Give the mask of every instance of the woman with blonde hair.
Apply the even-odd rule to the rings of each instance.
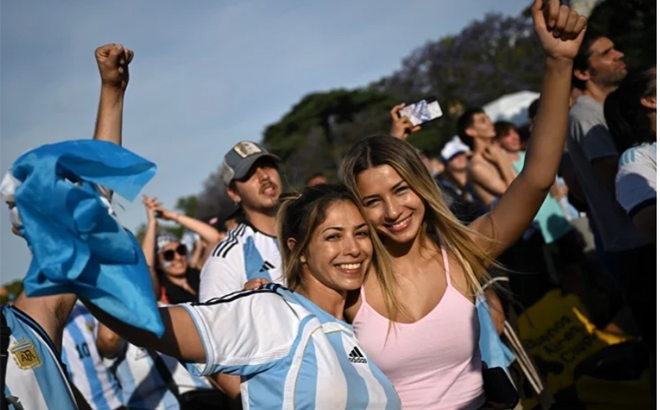
[[[441,192],[413,147],[405,141],[389,136],[375,136],[360,141],[350,149],[341,166],[340,175],[343,182],[356,196],[391,258],[393,269],[368,276],[359,294],[350,302],[346,315],[352,322],[361,344],[367,353],[393,383],[406,409],[449,409],[472,410],[483,406],[486,400],[483,384],[481,359],[478,347],[479,327],[475,298],[480,289],[480,282],[497,256],[513,244],[530,224],[554,182],[565,139],[568,116],[567,101],[569,97],[572,65],[584,34],[586,19],[555,0],[548,1],[545,11],[541,0],[536,0],[532,8],[534,27],[546,54],[546,61],[539,112],[528,147],[525,167],[491,211],[466,227],[454,217],[442,199]]]
[[[285,276],[292,291],[273,283],[254,290],[240,291],[202,303],[189,303],[160,309],[166,331],[160,339],[150,333],[129,327],[97,309],[92,311],[101,321],[130,342],[181,359],[193,375],[206,376],[220,372],[241,376],[241,394],[244,408],[357,409],[401,409],[401,403],[391,383],[373,363],[358,343],[351,326],[343,320],[347,293],[359,289],[371,267],[380,272],[389,272],[386,254],[370,228],[353,196],[344,187],[322,185],[306,189],[300,197],[285,202],[279,213],[278,226]]]

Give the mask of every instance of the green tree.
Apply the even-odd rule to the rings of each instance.
[[[264,134],[264,142],[268,150],[282,158],[282,173],[287,176],[288,186],[299,189],[303,181],[312,173],[322,171],[326,173],[331,180],[336,180],[336,171],[346,150],[357,140],[376,132],[384,132],[389,126],[388,109],[397,102],[392,96],[380,91],[368,89],[345,90],[341,89],[307,95],[276,123],[267,127]]]

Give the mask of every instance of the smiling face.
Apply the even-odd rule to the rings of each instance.
[[[166,274],[172,276],[181,276],[185,274],[188,266],[187,258],[185,252],[182,256],[176,249],[181,245],[179,242],[171,242],[164,247],[158,255],[159,265]],[[165,257],[165,254],[173,254],[173,259],[168,261]]]
[[[399,174],[396,170],[389,165],[383,165],[371,168],[360,173],[357,177],[357,186],[361,203],[365,213],[384,243],[397,244],[407,244],[415,240],[419,235],[425,213],[425,207],[421,198]]]
[[[507,133],[497,138],[497,141],[504,150],[511,153],[515,153],[521,150],[521,143],[519,134],[515,128],[510,128]]]
[[[248,173],[246,177],[239,181],[235,181],[234,187],[226,189],[232,200],[239,203],[247,210],[254,210],[269,213],[279,207],[279,198],[282,192],[280,175],[276,165],[271,158],[263,158],[255,163]]]
[[[360,288],[363,282],[371,261],[373,253],[373,248],[369,233],[369,228],[356,205],[349,201],[336,201],[327,207],[324,221],[317,226],[313,232],[304,255],[303,269],[326,287],[341,292],[353,290]]]

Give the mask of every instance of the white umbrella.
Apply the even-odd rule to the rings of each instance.
[[[539,93],[528,91],[521,91],[516,93],[505,95],[487,104],[483,107],[485,112],[494,122],[502,120],[512,122],[517,126],[521,126],[529,122],[527,112],[529,105],[541,95]]]

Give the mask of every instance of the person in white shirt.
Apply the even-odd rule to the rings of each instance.
[[[639,231],[646,236],[649,241],[656,242],[656,179],[657,175],[656,144],[656,67],[631,75],[621,83],[618,90],[609,95],[604,106],[605,117],[613,139],[621,155],[616,180],[616,197],[618,202],[626,211]]]
[[[655,246],[656,240],[657,153],[656,132],[656,67],[638,73],[629,75],[621,84],[619,88],[608,96],[604,105],[604,114],[614,142],[621,155],[615,180],[615,190],[617,203],[623,208],[636,228],[651,244],[645,247],[646,253],[632,255],[627,271],[629,287],[629,303],[634,310],[642,335],[650,347],[655,346],[657,325],[656,314],[656,264],[657,254]]]
[[[280,196],[282,192],[281,181],[277,166],[279,158],[271,154],[259,144],[248,141],[242,141],[234,146],[224,157],[221,174],[222,179],[227,188],[227,193],[233,201],[241,206],[247,221],[230,231],[225,239],[214,248],[202,269],[199,300],[204,301],[242,289],[244,284],[252,278],[266,278],[271,282],[282,283],[280,263],[281,258],[276,237],[276,217],[280,204]]]
[[[228,233],[224,240],[215,246],[206,260],[200,275],[199,301],[204,301],[243,289],[244,284],[252,279],[263,278],[270,282],[283,284],[281,269],[281,257],[276,236],[276,216],[279,208],[282,189],[281,179],[278,169],[279,158],[271,154],[259,144],[249,141],[243,141],[238,143],[225,154],[220,177],[227,188],[227,193],[232,200],[242,208],[245,221]],[[240,379],[224,374],[218,374],[213,377],[224,392],[237,402],[240,391]]]
[[[244,408],[256,409],[275,408],[328,409],[401,409],[401,403],[392,384],[363,351],[351,326],[343,319],[349,293],[360,288],[370,269],[376,274],[391,277],[391,265],[383,247],[368,224],[355,198],[342,186],[320,185],[308,188],[298,198],[287,201],[282,207],[278,224],[279,244],[283,252],[283,270],[292,291],[272,282],[255,290],[243,290],[202,302],[160,308],[166,330],[161,337],[127,325],[91,305],[93,312],[99,320],[130,342],[178,358],[195,375],[212,375],[220,372],[241,376],[241,394]]]

